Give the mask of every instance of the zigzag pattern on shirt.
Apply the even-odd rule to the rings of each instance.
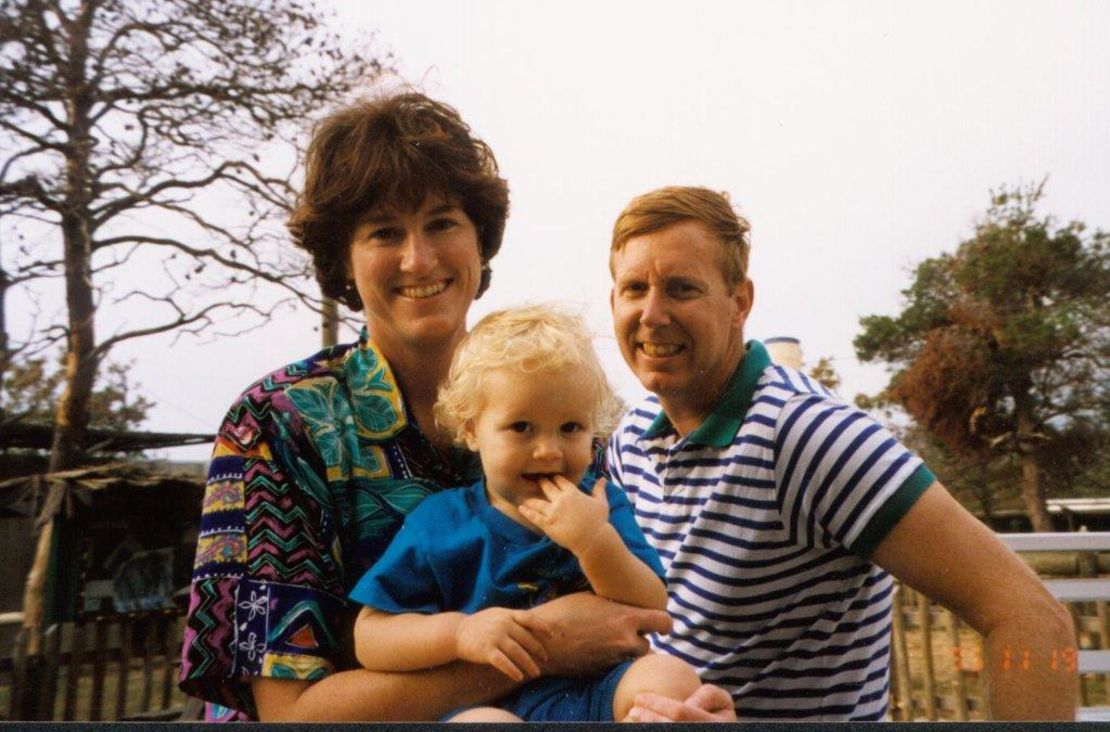
[[[253,461],[246,471],[247,495],[245,510],[245,522],[250,528],[247,550],[247,572],[249,576],[321,588],[321,578],[328,574],[322,564],[311,559],[320,555],[320,549],[316,542],[316,531],[305,530],[317,523],[305,507],[290,500],[289,496],[295,494],[285,481],[275,479],[268,464],[263,461]]]
[[[287,385],[299,382],[305,378],[330,373],[330,363],[309,360],[291,364],[262,378],[247,388],[229,410],[220,431],[222,436],[230,439],[243,448],[250,448],[262,436],[258,424],[265,424],[270,418],[274,394],[284,393]]]
[[[279,559],[265,550],[273,544],[262,541],[259,545],[259,555],[248,564],[248,572],[258,580],[268,580],[313,588],[318,587],[326,592],[332,589],[320,586],[320,579],[323,572],[320,564],[307,557],[307,549]]]
[[[230,626],[225,619],[233,616],[234,608],[234,599],[228,591],[232,585],[218,580],[201,580],[193,583],[193,615],[192,632],[186,632],[182,650],[181,678],[185,678],[187,674],[203,675],[206,669],[214,663],[219,656],[211,650],[230,642],[228,630]],[[204,642],[196,642],[202,638]]]

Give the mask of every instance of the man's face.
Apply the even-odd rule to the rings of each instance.
[[[742,328],[752,305],[753,292],[750,280],[734,287],[728,284],[723,273],[721,244],[699,221],[683,221],[629,240],[613,257],[614,285],[611,298],[615,332],[623,357],[644,386],[659,396],[668,415],[678,427],[678,419],[705,418],[726,386],[743,352]]]

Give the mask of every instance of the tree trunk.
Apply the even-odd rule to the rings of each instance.
[[[1046,498],[1035,454],[1030,451],[1024,451],[1021,456],[1022,478],[1022,497],[1034,531],[1039,532],[1049,532],[1054,529],[1046,506]]]
[[[89,113],[91,103],[86,81],[87,45],[95,4],[83,2],[67,28],[68,53],[65,74],[65,103],[68,127],[64,185],[64,204],[60,211],[63,242],[67,309],[67,350],[65,358],[65,387],[55,411],[53,439],[48,471],[52,473],[76,467],[82,460],[89,417],[89,404],[98,366],[94,325],[95,306],[92,276],[92,228],[90,170],[90,159],[93,143]],[[50,481],[44,512],[40,518],[35,557],[25,583],[23,627],[30,635],[29,655],[33,658],[42,653],[39,644],[48,605],[54,607],[57,599],[46,592],[53,533],[56,526],[56,511],[64,509],[65,481]],[[29,719],[49,719],[53,710],[34,708],[27,710]],[[28,678],[28,684],[45,683],[45,678]]]
[[[322,302],[321,325],[322,346],[326,348],[337,344],[338,340],[338,330],[339,318],[337,302],[333,299],[328,297],[323,297]]]
[[[1045,492],[1037,457],[1037,448],[1034,422],[1029,402],[1028,391],[1023,389],[1015,392],[1019,395],[1015,399],[1015,411],[1017,419],[1017,439],[1022,475],[1022,498],[1034,532],[1050,532],[1053,528],[1047,509]]]
[[[9,338],[6,328],[6,317],[5,302],[10,280],[6,271],[0,265],[0,383],[2,383],[10,364],[11,359]],[[3,423],[3,408],[0,404],[0,423]]]
[[[64,388],[56,408],[49,472],[56,472],[77,467],[82,457],[89,418],[89,403],[97,374],[98,360],[95,354],[94,303],[90,269],[91,259],[91,240],[85,221],[74,220],[63,223],[68,315],[68,347],[65,357]]]

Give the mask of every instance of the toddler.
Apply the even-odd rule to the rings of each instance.
[[[701,683],[691,667],[677,658],[656,654],[619,664],[598,678],[537,678],[546,655],[543,629],[526,609],[565,594],[587,589],[615,601],[647,608],[666,609],[667,596],[660,559],[643,537],[624,492],[595,474],[595,438],[607,435],[622,409],[609,385],[581,320],[543,306],[498,311],[482,319],[460,344],[436,405],[436,420],[481,457],[483,481],[427,497],[408,517],[384,555],[357,584],[350,597],[364,606],[354,627],[357,660],[371,670],[400,671],[428,668],[459,660],[491,665],[524,685],[499,702],[499,708],[475,707],[456,713],[450,721],[608,721],[624,719],[638,693],[653,692],[684,701]]]

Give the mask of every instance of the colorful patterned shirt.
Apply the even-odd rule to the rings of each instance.
[[[471,483],[482,476],[476,455],[460,449],[442,458],[411,420],[391,369],[364,331],[359,343],[336,346],[272,373],[249,387],[230,409],[217,434],[204,501],[182,656],[180,686],[184,692],[237,711],[226,716],[241,719],[257,718],[249,682],[254,676],[317,681],[333,671],[356,668],[351,631],[358,608],[346,599],[354,584],[385,550],[407,514],[428,495],[445,487]]]

